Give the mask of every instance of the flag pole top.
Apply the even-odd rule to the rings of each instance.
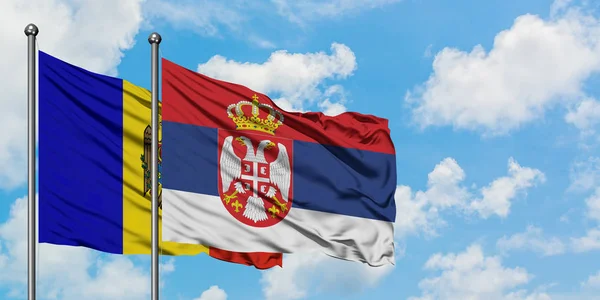
[[[148,42],[151,44],[160,44],[162,40],[161,35],[155,32],[153,33],[151,33],[148,39]]]
[[[39,33],[39,29],[38,28],[35,24],[31,23],[25,27],[24,32],[26,36],[31,36],[31,35],[35,36]],[[160,35],[159,38],[160,40]]]

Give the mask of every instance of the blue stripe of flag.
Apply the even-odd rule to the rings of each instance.
[[[122,253],[123,230],[122,225],[122,186],[123,170],[122,159],[123,143],[122,80],[93,73],[69,64],[39,51],[39,242],[63,245],[82,246],[110,253]]]

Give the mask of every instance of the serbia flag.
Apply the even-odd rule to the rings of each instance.
[[[396,186],[395,152],[386,119],[355,113],[346,113],[333,117],[317,113],[292,113],[281,110],[268,97],[243,86],[213,79],[162,59],[162,134],[163,240],[182,243],[200,244],[238,252],[270,252],[293,253],[318,250],[337,258],[368,263],[374,267],[394,263],[393,223],[396,213],[394,194]]]

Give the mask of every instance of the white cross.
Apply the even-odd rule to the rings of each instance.
[[[249,180],[252,181],[253,185],[253,197],[258,197],[257,190],[258,192],[258,183],[260,182],[264,182],[268,183],[269,179],[265,177],[259,177],[258,170],[258,164],[257,162],[253,162],[253,175],[243,175],[242,174],[241,179]]]

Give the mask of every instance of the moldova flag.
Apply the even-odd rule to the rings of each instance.
[[[40,51],[39,56],[39,242],[61,245],[82,246],[109,253],[124,254],[151,254],[151,195],[154,191],[150,190],[151,92],[125,80],[96,74],[67,63]],[[206,253],[215,258],[241,264],[251,265],[264,269],[282,264],[282,253],[243,253],[231,252],[205,246],[158,241],[161,252],[167,255],[191,255]],[[159,202],[162,187],[159,182]],[[162,131],[159,127],[159,145]]]
[[[391,140],[387,120],[357,113],[346,113],[333,117],[317,113],[292,113],[281,110],[266,96],[239,85],[213,79],[162,59],[163,115],[163,239],[175,242],[202,244],[232,251],[251,252],[258,251],[292,253],[318,249],[333,257],[364,262],[374,266],[394,263],[393,223],[396,215],[394,196],[396,185],[395,149]]]

